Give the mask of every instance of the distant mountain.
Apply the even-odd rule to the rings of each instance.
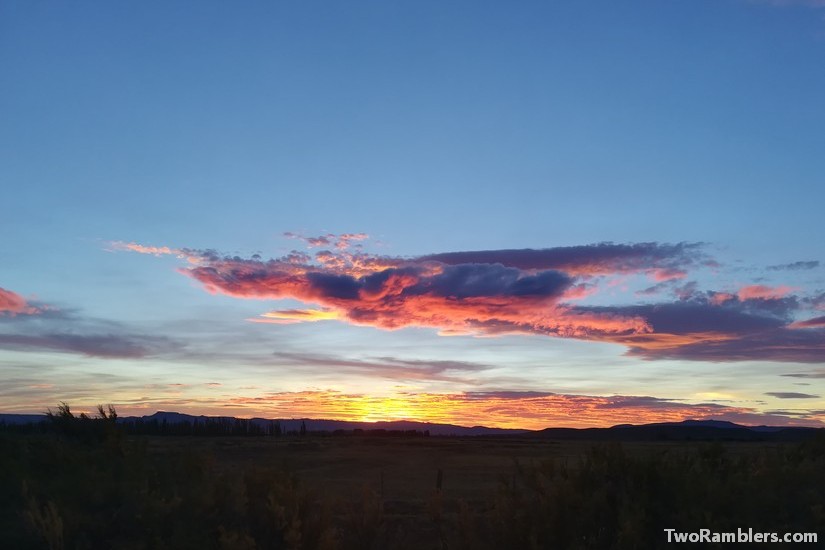
[[[475,436],[484,435],[510,435],[527,433],[529,430],[490,428],[481,426],[467,427],[448,424],[438,424],[404,420],[396,421],[363,422],[305,418],[293,419],[275,419],[253,418],[249,421],[264,428],[273,423],[279,423],[284,432],[298,432],[303,424],[309,432],[333,432],[337,430],[349,431],[358,429],[365,430],[407,431],[412,430],[424,432],[428,430],[431,435]],[[124,417],[124,421],[140,418],[146,421],[157,420],[161,423],[164,419],[168,423],[204,421],[208,419],[233,421],[235,417],[216,417],[196,416],[173,412],[160,411],[151,415],[140,417]]]
[[[432,435],[469,436],[496,435],[511,435],[528,433],[530,430],[490,428],[481,426],[467,427],[448,424],[439,424],[411,421],[393,421],[363,422],[305,418],[293,419],[276,419],[250,418],[249,422],[265,429],[276,422],[284,432],[298,432],[303,424],[309,432],[324,432],[364,430],[411,431],[428,432]],[[227,416],[217,416],[191,415],[183,413],[164,411],[159,411],[150,415],[125,417],[118,417],[118,423],[133,422],[156,422],[171,424],[217,421],[235,422],[236,418]],[[0,414],[0,422],[9,425],[29,424],[45,421],[46,415],[22,414]]]
[[[759,441],[796,441],[810,438],[819,433],[825,433],[825,428],[764,426],[745,426],[726,421],[714,420],[690,420],[637,425],[627,424],[618,425],[608,428],[549,428],[537,431],[513,429],[490,428],[482,426],[467,427],[454,425],[407,421],[362,422],[304,418],[300,419],[275,419],[251,418],[250,422],[266,430],[271,425],[278,424],[283,432],[298,432],[303,424],[308,432],[326,432],[363,430],[410,431],[426,432],[435,436],[521,436],[560,440],[601,441],[706,441],[710,440]],[[139,417],[119,417],[118,422],[156,422],[171,424],[217,421],[235,422],[236,418],[225,416],[218,417],[198,416],[175,412],[159,411],[150,415]],[[9,425],[31,424],[47,420],[45,415],[25,414],[0,414],[0,422]]]
[[[4,423],[7,425],[19,425],[36,423],[46,420],[46,415],[42,414],[0,414],[0,423]]]
[[[686,420],[681,422],[670,422],[636,425],[626,424],[618,425],[608,428],[591,428],[583,429],[561,428],[549,428],[531,433],[535,436],[547,439],[570,440],[624,441],[689,441],[693,440],[706,441],[797,441],[810,438],[819,433],[825,433],[825,429],[804,427],[745,426],[726,421],[710,420]]]

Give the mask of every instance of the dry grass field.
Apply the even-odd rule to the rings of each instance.
[[[442,472],[442,492],[445,497],[470,501],[489,498],[504,484],[510,483],[519,466],[530,468],[552,459],[575,467],[587,451],[604,443],[584,441],[558,441],[529,437],[508,436],[498,437],[351,437],[220,438],[146,438],[150,449],[161,452],[177,449],[185,449],[210,456],[218,469],[275,468],[294,473],[307,488],[323,494],[343,498],[359,494],[366,488],[382,496],[386,502],[423,502],[430,498],[437,485],[438,471]],[[704,444],[679,442],[626,442],[621,445],[627,455],[641,458],[696,449]],[[723,445],[729,455],[746,455],[777,448],[778,444],[766,443],[733,442]]]
[[[220,550],[293,549],[376,549],[517,548],[637,549],[666,547],[662,527],[734,529],[751,526],[766,530],[823,532],[825,525],[825,442],[816,440],[805,443],[596,442],[552,440],[520,436],[476,437],[285,436],[281,437],[231,437],[126,436],[115,431],[96,439],[70,437],[63,434],[0,434],[0,547],[27,549],[216,549]]]

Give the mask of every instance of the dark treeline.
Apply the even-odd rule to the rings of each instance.
[[[60,403],[54,412],[50,408],[41,422],[13,424],[0,423],[0,430],[16,433],[54,433],[86,440],[98,440],[112,437],[115,433],[119,435],[176,436],[274,436],[287,435],[278,421],[270,421],[266,423],[257,422],[247,419],[231,418],[195,417],[192,422],[169,422],[165,419],[119,418],[115,409],[110,405],[106,407],[99,405],[97,415],[91,416],[85,413],[75,414],[67,403]]]
[[[121,430],[130,435],[140,435],[161,436],[165,435],[176,436],[280,436],[285,434],[278,422],[274,421],[262,426],[247,419],[209,418],[203,419],[196,419],[192,422],[169,422],[165,419],[160,421],[156,419],[130,419],[120,423]]]
[[[164,418],[118,418],[115,407],[98,405],[98,415],[91,416],[84,413],[76,415],[67,403],[60,403],[55,411],[49,410],[41,422],[10,424],[0,421],[0,430],[19,434],[34,433],[55,433],[89,440],[93,439],[100,440],[116,432],[122,435],[155,436],[193,436],[210,437],[231,436],[268,437],[291,436],[358,436],[381,437],[424,437],[430,435],[429,431],[410,430],[360,429],[326,431],[308,430],[303,420],[298,430],[286,430],[278,420],[271,420],[216,417],[193,417],[191,422],[183,420],[171,422]]]

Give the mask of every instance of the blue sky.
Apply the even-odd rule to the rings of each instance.
[[[821,423],[825,337],[819,319],[825,290],[820,216],[825,197],[825,72],[825,10],[814,3],[718,0],[660,2],[246,2],[79,3],[7,2],[0,5],[0,174],[5,207],[1,218],[0,283],[8,303],[0,313],[1,409],[37,412],[64,399],[81,407],[112,401],[122,410],[178,410],[270,415],[313,415],[300,404],[303,395],[323,413],[370,418],[421,417],[503,425],[601,424],[653,411],[665,417],[711,416],[750,421]],[[472,272],[487,282],[485,299],[520,296],[507,281],[539,281],[542,309],[517,301],[512,314],[635,318],[658,336],[671,320],[641,306],[666,304],[682,320],[696,318],[690,337],[750,342],[763,327],[762,340],[802,349],[792,357],[763,354],[642,353],[614,334],[560,334],[557,327],[455,336],[438,336],[478,318],[457,297],[480,291],[465,269],[449,263],[421,268],[431,253],[542,249],[547,265],[533,269],[504,262],[500,253],[474,258]],[[360,280],[369,274],[320,265],[314,255],[327,248],[340,257],[390,258],[383,267],[418,278],[404,296],[460,302],[441,322],[409,318],[416,300],[372,323],[356,318],[359,310],[307,286],[288,291],[278,276],[279,300],[259,290],[229,291],[239,260],[278,260],[296,249],[310,254],[308,271]],[[561,249],[606,243],[651,244],[634,268],[582,272],[554,259]],[[310,307],[336,312],[337,320],[288,324],[249,323],[266,312]],[[307,238],[365,232],[370,238],[339,249],[284,236],[287,232]],[[127,244],[171,248],[173,254],[136,254]],[[334,409],[329,396],[345,395],[361,409]],[[657,280],[663,257],[680,275]],[[210,294],[199,267],[220,274]],[[703,243],[688,254],[665,248],[676,243]],[[720,311],[747,324],[720,328]],[[590,295],[570,301],[575,285],[589,285]],[[580,395],[603,408],[576,409]],[[687,329],[680,325],[667,333],[683,337]]]

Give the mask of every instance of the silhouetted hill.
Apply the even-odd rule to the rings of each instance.
[[[425,432],[434,436],[518,436],[563,440],[602,441],[715,441],[799,441],[813,437],[817,433],[825,433],[823,428],[763,426],[745,426],[726,421],[712,420],[691,420],[637,425],[627,424],[618,425],[608,428],[547,428],[539,431],[492,428],[481,426],[467,427],[455,425],[407,421],[362,422],[307,418],[299,419],[274,419],[252,418],[245,421],[261,429],[261,433],[272,433],[271,428],[278,426],[277,433],[298,433],[303,425],[308,433],[407,432]],[[189,425],[222,422],[229,424],[239,421],[235,417],[223,416],[218,417],[159,411],[150,415],[139,417],[118,417],[118,423],[148,424],[153,423],[172,425],[185,424]],[[0,414],[0,424],[17,426],[45,421],[46,415],[22,414]]]
[[[363,422],[305,418],[291,419],[266,419],[255,417],[247,420],[252,424],[266,432],[269,427],[277,425],[282,433],[298,433],[303,425],[309,433],[333,433],[338,431],[351,432],[358,430],[369,431],[406,432],[410,431],[427,432],[431,435],[468,436],[497,435],[511,435],[528,433],[528,430],[491,428],[480,426],[469,427],[447,424],[440,424],[410,421],[393,421]],[[140,417],[118,417],[117,423],[154,423],[171,425],[216,422],[234,423],[237,419],[229,416],[215,416],[195,415],[166,411],[158,412]],[[20,414],[0,414],[0,422],[9,425],[31,424],[46,421],[46,415]]]
[[[4,423],[8,425],[17,425],[37,423],[46,420],[46,416],[42,414],[0,414],[0,423]]]
[[[416,431],[422,432],[427,431],[432,435],[476,436],[481,435],[509,435],[525,433],[529,430],[489,428],[482,426],[467,427],[448,424],[440,424],[401,420],[396,421],[363,422],[305,418],[293,419],[266,419],[257,417],[249,419],[251,423],[265,428],[274,423],[278,423],[284,432],[299,432],[303,423],[308,432],[334,432],[338,430],[350,431],[355,430]],[[196,416],[173,412],[160,411],[151,415],[140,417],[148,421],[157,420],[161,423],[164,419],[168,423],[204,421],[208,419],[234,421],[234,417],[216,417]],[[131,417],[127,417],[122,420],[128,421]]]
[[[698,440],[706,441],[799,441],[813,437],[817,433],[825,432],[823,428],[758,426],[748,427],[725,421],[709,420],[687,420],[680,422],[657,423],[638,425],[624,424],[606,428],[573,429],[569,428],[549,428],[532,433],[537,437],[564,440],[629,441],[661,441],[665,440],[682,441]]]

